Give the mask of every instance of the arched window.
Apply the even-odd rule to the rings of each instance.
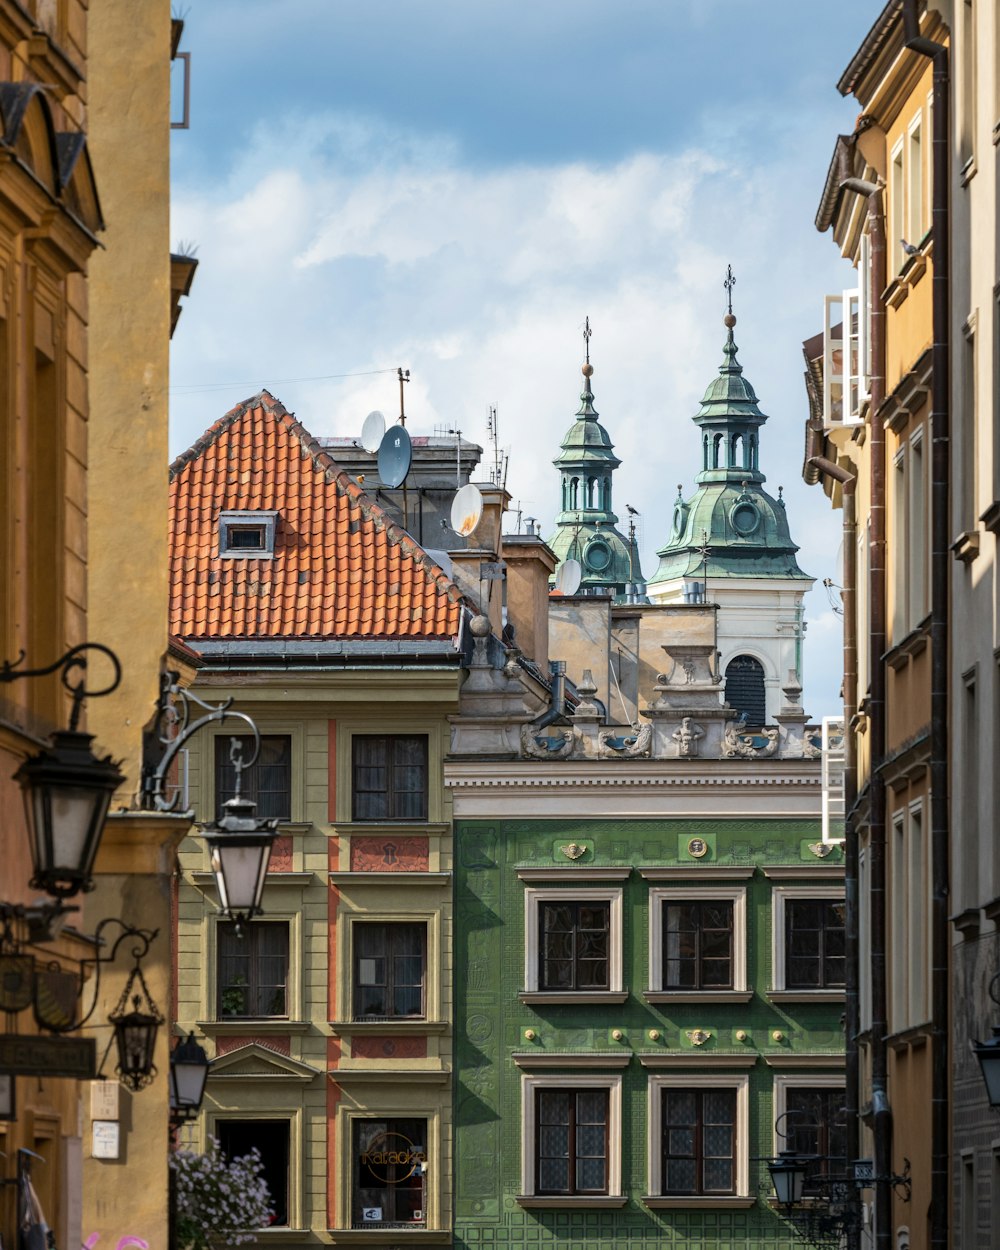
[[[610,478],[604,478],[602,484],[602,509],[609,512],[611,505],[611,487]]]
[[[598,480],[592,477],[588,479],[588,501],[587,506],[592,509],[598,508]]]
[[[712,467],[716,469],[720,467],[720,453],[724,435],[719,433],[714,436],[713,443],[713,460]]]
[[[708,435],[706,434],[703,439],[703,469],[708,471],[710,456],[710,440]]]
[[[731,457],[730,464],[734,467],[746,467],[743,458],[745,453],[744,446],[744,442],[742,434],[738,433],[733,435],[731,443]]]
[[[744,654],[732,659],[725,670],[725,700],[740,716],[748,726],[759,727],[766,723],[766,703],[763,665],[755,658]]]
[[[579,479],[575,477],[570,480],[570,498],[569,505],[570,509],[574,510],[578,508],[578,501]]]

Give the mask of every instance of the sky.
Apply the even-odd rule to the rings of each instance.
[[[488,409],[495,404],[514,505],[551,532],[560,483],[552,461],[579,405],[584,318],[590,316],[594,402],[623,462],[615,476],[614,505],[622,519],[628,502],[642,513],[642,562],[648,578],[667,537],[677,484],[690,497],[700,454],[691,419],[722,358],[725,267],[733,265],[738,356],[770,420],[761,433],[761,463],[772,495],[782,485],[800,566],[818,581],[806,599],[805,708],[814,717],[838,713],[842,633],[822,579],[839,580],[840,515],[801,476],[806,409],[801,343],[822,328],[823,296],[854,285],[853,271],[813,223],[836,135],[852,131],[859,106],[840,97],[834,84],[883,6],[878,0],[762,0],[508,0],[191,0],[181,47],[191,52],[191,129],[172,132],[173,250],[196,250],[199,268],[171,346],[171,455],[179,454],[231,407],[267,386],[317,436],[357,434],[369,410],[398,413],[397,365],[410,369],[406,426],[413,436],[453,428],[484,444]]]

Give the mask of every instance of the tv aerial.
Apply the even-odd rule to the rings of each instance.
[[[450,519],[453,531],[464,538],[473,534],[481,521],[484,503],[482,495],[478,488],[472,483],[467,483],[457,491],[452,503]]]
[[[384,486],[394,489],[402,485],[407,477],[412,461],[412,446],[410,438],[404,426],[395,425],[386,430],[380,441],[377,460],[379,476]]]
[[[362,448],[369,453],[375,453],[379,450],[386,428],[386,421],[382,411],[374,410],[368,414],[363,424],[360,439]]]
[[[561,595],[566,596],[575,594],[581,583],[583,570],[580,562],[575,559],[567,559],[560,563],[555,577],[554,592]]]

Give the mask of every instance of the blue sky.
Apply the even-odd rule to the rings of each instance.
[[[172,346],[172,453],[180,452],[227,409],[266,384],[316,435],[356,433],[370,408],[394,409],[394,366],[410,367],[409,427],[414,434],[456,425],[482,443],[488,405],[499,406],[501,440],[512,450],[508,486],[523,509],[551,527],[559,480],[550,462],[578,404],[582,323],[592,318],[595,403],[623,461],[614,485],[617,512],[629,501],[644,513],[644,571],[653,573],[678,483],[692,491],[698,444],[690,419],[721,358],[724,268],[733,263],[740,360],[770,417],[760,451],[771,491],[783,484],[802,567],[819,579],[807,602],[806,708],[815,716],[838,711],[839,624],[818,581],[836,575],[839,517],[800,477],[805,407],[800,343],[820,328],[823,295],[852,285],[852,271],[812,223],[836,134],[852,129],[858,106],[839,97],[834,83],[882,6],[870,0],[762,0],[574,0],[488,5],[479,0],[193,0],[181,46],[192,52],[192,128],[173,137],[173,242],[194,244],[201,264]]]

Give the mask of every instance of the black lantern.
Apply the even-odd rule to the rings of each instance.
[[[261,902],[271,851],[277,832],[278,819],[257,820],[254,802],[237,793],[223,805],[225,815],[221,819],[201,826],[202,835],[208,845],[223,912],[239,926],[262,912]]]
[[[793,1151],[779,1151],[777,1158],[767,1160],[767,1166],[778,1203],[788,1210],[802,1200],[810,1159]]]
[[[1000,1028],[994,1026],[992,1038],[986,1042],[974,1042],[972,1047],[980,1065],[990,1107],[1000,1108]]]
[[[151,997],[140,967],[140,958],[148,952],[149,942],[143,938],[145,946],[132,951],[136,962],[127,979],[116,1008],[109,1016],[109,1021],[113,1026],[118,1058],[116,1073],[123,1084],[135,1092],[152,1083],[157,1073],[154,1058],[158,1029],[165,1021]],[[131,996],[132,1011],[125,1010]],[[137,985],[141,993],[132,991]]]
[[[51,745],[25,760],[15,774],[23,792],[34,874],[30,884],[56,898],[66,898],[93,888],[92,870],[110,803],[124,777],[110,757],[99,759],[90,748],[94,736],[71,729],[54,733]]]
[[[197,1115],[202,1103],[210,1062],[204,1050],[195,1039],[192,1030],[187,1038],[176,1045],[170,1054],[170,1108],[172,1117],[178,1120],[184,1120]]]

